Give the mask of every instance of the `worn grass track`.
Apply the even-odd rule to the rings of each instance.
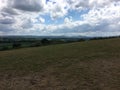
[[[26,48],[7,51],[0,51],[0,90],[120,90],[120,38],[115,39],[97,40],[82,42],[73,43],[57,45],[46,46],[42,47]]]

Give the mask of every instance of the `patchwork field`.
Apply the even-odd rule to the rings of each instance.
[[[120,90],[120,38],[113,38],[115,39],[97,40],[89,41],[72,43],[66,44],[53,45],[40,47],[27,48],[12,50],[4,51],[0,51],[0,90]]]

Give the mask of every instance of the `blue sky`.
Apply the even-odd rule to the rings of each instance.
[[[0,35],[46,35],[50,36],[51,35],[61,35],[76,36],[80,35],[91,36],[107,36],[120,35],[120,0],[0,0]]]

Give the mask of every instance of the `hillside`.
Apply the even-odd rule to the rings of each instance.
[[[26,48],[19,49],[6,51],[0,51],[0,90],[120,90],[120,38],[114,38],[116,39],[96,40],[90,41],[80,42],[65,44],[53,45],[40,47]]]

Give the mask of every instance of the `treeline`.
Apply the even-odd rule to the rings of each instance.
[[[107,37],[94,37],[89,40],[97,40],[106,39],[119,38],[120,38],[120,36],[111,36]]]
[[[34,47],[43,46],[57,44],[69,43],[74,42],[82,42],[92,40],[98,40],[107,39],[116,38],[120,38],[120,36],[114,36],[112,37],[96,37],[82,38],[62,38],[56,39],[58,38],[50,39],[45,38],[41,39],[27,38],[0,38],[0,51],[8,50],[20,48],[30,47]]]
[[[32,39],[26,39],[28,40],[24,39],[26,40],[22,39],[21,40],[15,39],[11,39],[7,38],[9,39],[4,39],[0,40],[0,51],[8,50],[20,48],[31,47],[45,46],[48,45],[59,44],[71,42],[72,41],[66,41],[62,39],[48,39],[44,38],[39,40],[35,39],[34,40]]]

